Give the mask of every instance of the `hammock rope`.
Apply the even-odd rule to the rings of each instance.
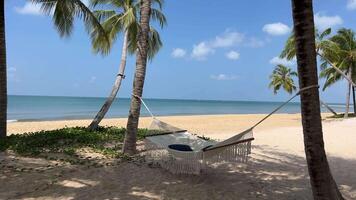
[[[256,127],[271,116],[272,115],[274,114],[282,108],[291,101],[298,96],[303,92],[310,89],[315,88],[319,88],[319,85],[310,85],[312,86],[308,86],[301,89],[293,96],[288,100],[282,104],[270,113],[263,118],[253,126],[250,128],[253,129]]]
[[[146,104],[142,98],[143,97],[141,97],[137,95],[133,94],[131,95],[139,99],[142,103],[146,109],[149,113],[152,118],[155,119],[155,117]]]
[[[254,125],[247,130],[251,130],[253,129],[259,125],[271,116],[277,112],[287,104],[293,100],[295,98],[301,94],[301,93],[310,89],[317,88],[319,88],[319,85],[312,85],[300,89],[298,92],[285,102],[279,106],[270,113],[268,114]],[[146,104],[142,98],[143,97],[137,96],[139,95],[132,94],[132,96],[138,98],[142,103],[153,119],[157,119],[156,118],[150,110],[148,106]]]

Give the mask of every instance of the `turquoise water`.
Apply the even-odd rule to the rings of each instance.
[[[8,118],[11,122],[12,120],[21,121],[50,120],[63,119],[88,119],[93,118],[105,100],[105,98],[85,97],[59,97],[37,96],[15,96],[9,95]],[[195,115],[218,114],[245,114],[268,113],[281,104],[279,102],[265,102],[243,101],[222,101],[200,100],[179,100],[157,99],[146,99],[145,101],[153,113],[158,116],[177,115]],[[108,118],[121,117],[125,117],[128,115],[129,107],[129,98],[122,98],[120,99],[116,99],[107,115]],[[281,110],[280,113],[295,113],[300,112],[300,103],[290,103]],[[339,104],[333,104],[332,107],[337,111],[343,111],[344,107]],[[142,107],[142,112],[143,116],[147,116],[148,112]]]

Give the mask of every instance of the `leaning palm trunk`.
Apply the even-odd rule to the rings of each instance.
[[[131,102],[125,137],[123,148],[123,153],[128,153],[126,154],[132,155],[136,153],[136,138],[138,126],[139,118],[140,114],[141,102],[139,98],[136,98],[142,96],[145,78],[148,52],[148,39],[150,28],[149,22],[150,18],[151,10],[151,0],[142,0],[140,10],[140,26],[138,36],[138,49],[136,55],[136,68],[133,86],[133,97],[131,98]]]
[[[343,199],[333,178],[329,167],[324,147],[323,134],[322,129],[319,93],[317,87],[300,93],[301,99],[302,125],[303,125],[304,144],[306,157],[312,190],[314,199],[333,200]],[[295,32],[298,69],[299,83],[300,88],[304,88],[309,86],[318,85],[317,67],[315,45],[315,38],[312,0],[292,0],[294,28]]]
[[[336,111],[333,110],[329,105],[324,102],[320,100],[321,105],[323,106],[328,110],[335,115],[337,115]]]
[[[7,127],[7,85],[6,56],[6,52],[5,31],[5,20],[4,5],[4,1],[2,1],[0,7],[0,137],[6,137]]]
[[[120,67],[119,68],[119,73],[118,73],[113,87],[111,92],[109,96],[91,123],[88,128],[91,130],[94,130],[98,128],[99,124],[101,121],[105,116],[116,97],[121,85],[122,80],[125,78],[124,72],[125,72],[128,44],[128,31],[126,30],[124,34],[124,40],[122,50]]]
[[[318,56],[323,59],[328,63],[329,63],[332,68],[334,69],[346,79],[352,86],[356,87],[356,83],[353,82],[352,78],[348,76],[341,70],[336,66],[329,60],[325,57],[323,56],[319,53],[317,53]]]
[[[353,98],[353,102],[354,114],[356,114],[356,101],[355,92],[355,88],[356,87],[352,86]]]
[[[350,106],[350,102],[351,92],[352,87],[351,83],[348,83],[347,86],[346,104],[346,108],[345,108],[346,110],[345,111],[344,118],[348,118]],[[352,78],[351,73],[351,68],[350,71],[348,75],[349,80],[350,79]]]

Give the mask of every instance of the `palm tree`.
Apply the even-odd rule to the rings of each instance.
[[[354,113],[356,116],[356,99],[355,92],[355,88],[356,87],[352,86],[353,100]]]
[[[301,92],[301,104],[302,120],[305,152],[313,195],[314,199],[333,200],[343,199],[333,178],[329,167],[324,147],[322,127],[320,111],[320,102],[318,89],[316,87],[312,87],[311,89]],[[299,84],[300,88],[319,85],[318,83],[315,37],[312,0],[292,0],[292,5],[296,51],[298,70]]]
[[[297,73],[290,68],[284,65],[280,64],[276,66],[276,67],[273,71],[271,76],[270,77],[271,81],[269,85],[270,88],[273,88],[274,94],[278,94],[277,93],[281,88],[281,87],[287,92],[290,94],[292,94],[296,89],[296,87],[293,78],[298,76]]]
[[[136,68],[133,85],[133,97],[131,98],[131,102],[125,137],[123,148],[123,153],[128,153],[126,154],[132,155],[136,153],[136,138],[137,132],[140,113],[141,103],[140,99],[138,97],[142,97],[145,78],[148,53],[149,42],[148,40],[150,28],[151,0],[140,0],[140,27],[138,30],[138,46],[136,56]]]
[[[320,59],[324,61],[324,65],[332,67],[338,73],[342,76],[350,83],[354,86],[356,86],[356,84],[341,70],[323,53],[326,51],[333,52],[337,51],[334,49],[337,48],[335,45],[331,45],[329,41],[327,38],[331,33],[331,28],[329,28],[320,33],[316,28],[315,31],[315,40],[316,52]],[[294,31],[289,37],[286,42],[285,46],[280,55],[281,58],[286,58],[287,60],[291,60],[295,58],[296,56],[295,40]]]
[[[136,53],[137,45],[137,37],[139,25],[138,21],[139,11],[139,3],[134,0],[92,0],[91,2],[94,7],[99,5],[110,6],[114,9],[112,10],[98,10],[94,11],[95,16],[102,22],[102,26],[106,31],[111,44],[107,47],[106,42],[102,43],[102,38],[98,37],[94,37],[92,42],[94,50],[103,54],[107,54],[110,52],[112,44],[116,41],[117,36],[123,31],[124,35],[121,57],[121,60],[118,73],[116,77],[114,85],[109,96],[91,123],[88,128],[91,130],[95,130],[109,109],[114,100],[120,88],[122,80],[125,78],[125,72],[127,53],[133,54]],[[150,60],[158,52],[162,45],[158,32],[151,26],[149,36],[149,53],[148,53]],[[161,26],[162,29],[166,23],[166,19],[161,10],[162,7],[160,5],[160,9],[153,8],[151,18],[153,20],[157,20]],[[162,0],[154,0],[161,5],[162,5]],[[97,29],[92,32],[95,34]]]
[[[6,54],[6,50],[5,29],[5,15],[4,6],[5,2],[3,1],[0,6],[0,137],[6,137],[7,129],[7,73]]]
[[[334,36],[329,39],[328,44],[331,48],[328,48],[323,51],[324,57],[328,58],[332,62],[342,71],[346,74],[348,78],[355,82],[356,80],[356,46],[355,33],[350,29],[341,28]],[[328,87],[338,81],[344,78],[339,74],[332,68],[331,69],[327,68],[327,61],[322,64],[323,70],[321,73],[321,77],[327,78],[325,84],[324,89]],[[353,86],[352,83],[348,82],[348,85],[346,99],[346,109],[344,117],[346,118],[348,117],[350,102],[351,90]]]
[[[285,46],[280,55],[281,58],[286,58],[287,60],[291,60],[295,58],[296,56],[296,46],[295,48],[296,41],[294,32],[292,32],[292,33],[287,40]],[[320,33],[316,28],[315,33],[315,39],[316,51],[318,55],[322,49],[326,46],[325,41],[326,37],[330,35],[331,33],[331,28],[329,28]]]
[[[337,82],[343,79],[343,76],[336,72],[337,71],[333,68],[327,67],[322,67],[322,71],[320,73],[320,77],[326,79],[324,84],[323,89],[324,90]],[[348,86],[346,96],[346,102],[344,118],[348,118],[349,109],[350,105],[350,91],[352,88],[353,94],[353,103],[355,106],[355,96],[353,86],[351,87],[351,83],[347,82]],[[348,67],[346,72],[348,76],[351,80],[351,71]],[[356,79],[352,78],[353,81],[355,81]]]

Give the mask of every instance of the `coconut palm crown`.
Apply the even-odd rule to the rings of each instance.
[[[293,77],[297,77],[297,73],[290,68],[284,65],[280,64],[276,66],[276,67],[273,71],[271,76],[270,77],[271,81],[269,85],[270,88],[273,88],[274,93],[277,94],[278,91],[282,88],[287,92],[290,94],[291,94],[297,89],[294,82]]]
[[[323,54],[341,70],[346,74],[355,82],[356,80],[356,40],[354,30],[342,28],[333,36],[327,41],[329,43],[326,45],[333,48],[328,48],[323,51]],[[325,83],[323,88],[324,90],[336,82],[344,78],[341,74],[337,73],[335,69],[331,68],[328,68],[328,62],[324,61],[321,65],[322,70],[320,74],[321,77],[326,79]]]
[[[287,60],[291,60],[295,58],[296,56],[296,51],[295,44],[296,46],[294,31],[289,37],[286,42],[285,46],[280,55],[281,58],[286,58]],[[331,34],[331,28],[329,28],[320,33],[318,30],[315,30],[315,38],[316,42],[315,43],[316,47],[316,51],[318,55],[323,51],[323,49],[327,48],[328,44],[326,41],[327,37]]]
[[[96,17],[101,23],[102,26],[106,32],[110,42],[109,46],[105,41],[105,37],[99,34],[100,30],[96,28],[92,30],[92,42],[94,51],[105,55],[110,53],[113,44],[121,33],[128,32],[128,50],[130,54],[136,53],[137,48],[139,24],[140,6],[141,0],[91,0],[91,5],[95,8],[99,7],[104,9],[96,10],[93,12]],[[162,46],[162,42],[159,33],[155,28],[151,26],[149,36],[149,48],[148,53],[149,59],[152,59]],[[165,26],[167,22],[166,18],[162,12],[163,0],[152,0],[153,4],[158,6],[152,8],[151,13],[151,20],[158,23],[162,29]]]

